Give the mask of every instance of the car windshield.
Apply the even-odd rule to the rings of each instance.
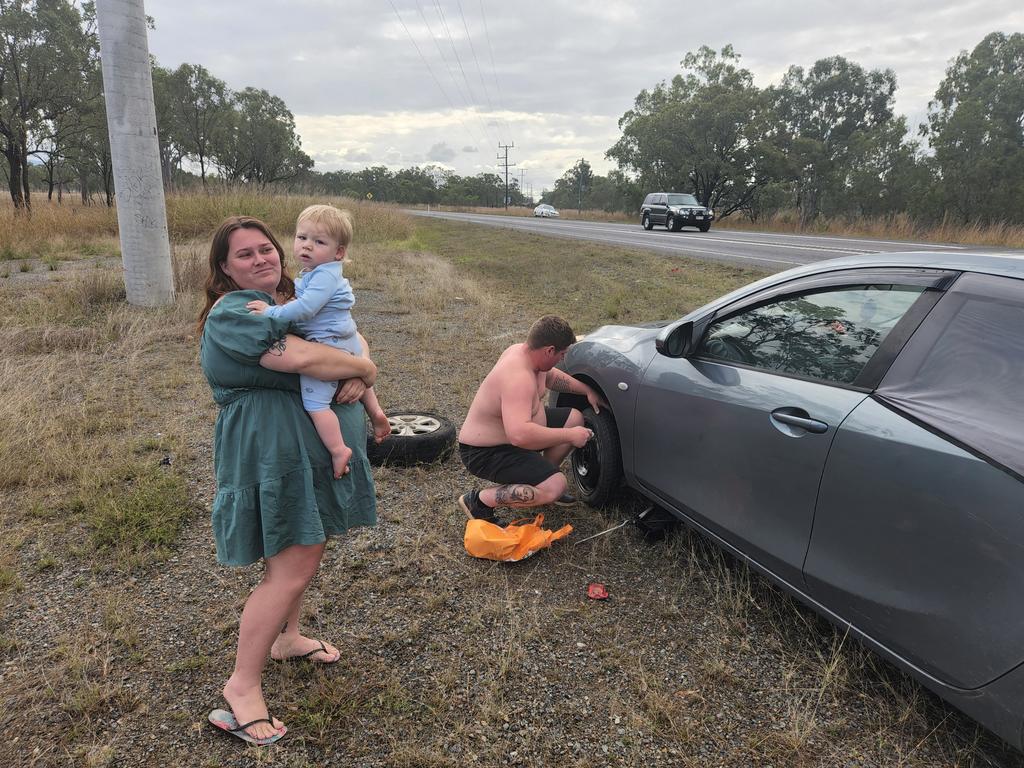
[[[695,206],[700,205],[693,195],[687,194],[668,194],[668,205],[685,205]]]

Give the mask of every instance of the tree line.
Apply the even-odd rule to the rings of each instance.
[[[994,32],[952,60],[929,105],[926,123],[909,133],[906,118],[895,113],[896,76],[891,70],[868,70],[840,55],[821,59],[808,68],[792,65],[778,84],[759,88],[731,45],[715,51],[705,46],[684,56],[679,74],[640,92],[619,121],[621,136],[605,155],[619,167],[602,177],[582,158],[541,199],[558,207],[635,212],[645,192],[688,191],[723,217],[740,213],[756,220],[784,210],[796,210],[804,224],[821,215],[854,217],[905,214],[919,221],[951,220],[966,223],[1024,223],[1024,34]],[[164,183],[170,189],[205,187],[213,180],[398,202],[500,207],[506,203],[505,182],[495,173],[461,176],[435,165],[392,171],[381,165],[357,171],[317,172],[301,145],[293,116],[282,99],[259,88],[234,91],[202,66],[186,63],[171,71],[153,63],[153,81]],[[114,195],[93,3],[68,0],[0,0],[0,163],[15,207],[30,207],[32,188],[58,198],[73,188],[87,201],[97,192],[111,205]],[[507,193],[511,205],[528,203],[514,179]]]
[[[759,89],[731,46],[715,51],[705,46],[683,58],[680,75],[640,92],[618,123],[622,136],[605,154],[619,166],[606,177],[594,176],[584,159],[567,171],[544,200],[565,207],[593,207],[634,212],[646,191],[689,191],[721,217],[743,212],[754,220],[781,210],[797,210],[802,224],[821,216],[872,217],[906,214],[921,222],[1024,223],[1024,34],[992,32],[970,52],[962,52],[951,62],[928,107],[927,122],[909,136],[906,118],[894,113],[896,78],[892,70],[868,70],[840,55],[821,59],[807,69],[791,65],[779,84]]]

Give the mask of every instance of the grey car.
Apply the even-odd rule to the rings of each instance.
[[[1012,256],[908,253],[852,257],[797,268],[751,284],[661,327],[603,326],[572,346],[562,366],[603,393],[611,408],[584,414],[596,438],[573,454],[572,471],[584,501],[603,506],[622,481],[751,565],[1020,750],[1024,736],[1024,527],[1024,259]],[[577,396],[553,393],[554,404],[587,407]]]

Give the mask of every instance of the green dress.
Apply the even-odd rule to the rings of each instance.
[[[366,451],[366,425],[362,404],[334,405],[346,444],[353,450],[349,473],[335,481],[330,456],[302,405],[297,375],[271,371],[258,365],[261,355],[291,330],[288,322],[248,312],[245,303],[258,299],[273,304],[273,299],[263,292],[246,290],[227,293],[208,314],[201,340],[200,364],[220,408],[215,429],[214,451],[217,488],[212,515],[218,562],[229,565],[246,565],[274,555],[294,544],[317,544],[352,527],[376,523],[376,497]]]

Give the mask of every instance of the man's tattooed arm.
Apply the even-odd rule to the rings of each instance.
[[[546,382],[548,389],[558,392],[578,394],[583,394],[582,388],[580,384],[577,380],[565,373],[556,369],[552,369],[548,374]]]
[[[284,354],[286,347],[286,337],[283,337],[272,343],[267,352],[274,355],[279,356]]]
[[[497,504],[501,506],[520,507],[528,507],[534,504],[536,491],[533,486],[522,484],[509,485],[501,486],[496,489],[496,496]]]

